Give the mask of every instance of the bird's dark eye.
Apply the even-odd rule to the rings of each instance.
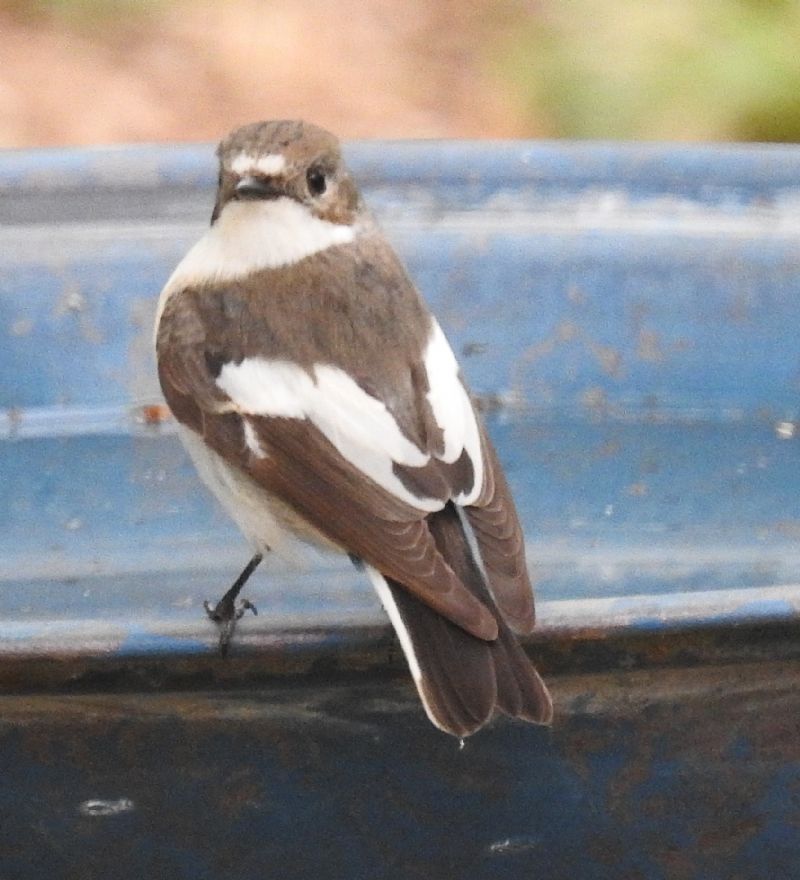
[[[310,193],[314,196],[319,196],[325,192],[327,184],[325,173],[322,169],[317,166],[313,166],[308,169],[306,176],[307,185]]]

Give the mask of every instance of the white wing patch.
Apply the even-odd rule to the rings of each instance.
[[[246,446],[256,458],[263,459],[268,456],[261,444],[258,436],[250,420],[244,417],[242,421],[243,427],[243,433]]]
[[[309,372],[286,360],[269,360],[261,358],[249,358],[239,364],[226,363],[222,368],[216,383],[231,399],[242,412],[257,415],[301,419],[306,417],[306,403],[314,394],[314,382]]]
[[[368,394],[343,370],[329,365],[316,365],[311,372],[287,360],[271,360],[256,357],[224,365],[216,382],[243,414],[310,420],[348,462],[396,497],[418,509],[430,512],[443,508],[441,499],[421,498],[408,490],[394,472],[394,464],[416,467],[425,466],[431,458],[404,435],[383,402]]]
[[[460,378],[458,362],[438,322],[434,319],[432,323],[432,330],[424,356],[424,363],[428,378],[429,390],[427,397],[437,423],[444,435],[444,452],[441,458],[448,463],[456,461],[465,449],[472,462],[474,470],[474,483],[470,492],[462,494],[453,499],[460,505],[469,505],[477,499],[483,487],[484,471],[480,434],[474,410],[466,389]]]

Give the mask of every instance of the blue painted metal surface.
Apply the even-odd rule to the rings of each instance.
[[[262,877],[266,863],[287,877],[427,876],[632,878],[792,876],[800,870],[797,664],[800,648],[800,149],[786,148],[520,144],[350,144],[347,155],[378,215],[462,356],[519,500],[540,598],[540,632],[532,648],[552,674],[559,715],[551,734],[501,723],[459,752],[427,725],[391,652],[385,621],[370,590],[349,567],[321,557],[294,565],[270,561],[250,590],[262,613],[242,621],[238,658],[220,666],[201,600],[218,596],[247,557],[246,545],[204,492],[160,410],[151,352],[152,315],[157,294],[171,269],[206,224],[216,175],[210,146],[0,153],[0,688],[0,876],[108,876],[108,852],[126,852],[119,876]]]

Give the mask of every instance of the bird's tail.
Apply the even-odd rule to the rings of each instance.
[[[444,731],[459,737],[468,736],[486,723],[497,709],[510,716],[541,724],[550,723],[552,716],[552,703],[547,688],[517,639],[503,620],[488,590],[484,576],[476,562],[457,509],[451,504],[428,518],[429,526],[439,550],[462,581],[494,614],[498,623],[498,638],[490,643],[474,637],[421,602],[399,584],[369,567],[368,572],[398,636],[425,709],[432,723]]]

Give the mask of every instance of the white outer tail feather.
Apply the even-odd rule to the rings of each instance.
[[[423,685],[423,676],[409,632],[402,618],[389,586],[382,574],[372,566],[366,565],[365,570],[389,618],[396,633],[427,716],[433,725],[444,732],[448,732],[440,723],[435,716],[429,704]]]

